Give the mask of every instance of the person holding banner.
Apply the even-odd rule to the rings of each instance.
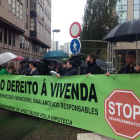
[[[37,63],[35,62],[30,62],[29,67],[30,65],[31,70],[29,74],[29,76],[39,75],[37,68]]]
[[[76,70],[74,68],[74,62],[70,60],[68,60],[66,65],[67,67],[67,72],[63,75],[58,74],[56,75],[57,77],[64,76],[70,76],[77,75]]]
[[[134,51],[130,51],[126,52],[126,54],[125,59],[127,64],[120,69],[117,73],[118,74],[126,74],[131,73],[129,74],[134,73],[140,73],[140,67],[137,63],[136,65],[136,52]],[[110,73],[107,73],[104,75],[109,76]]]
[[[96,59],[98,57],[93,53],[92,53],[88,55],[86,59],[88,66],[86,72],[87,76],[91,75],[92,74],[102,74],[101,69],[96,63]]]

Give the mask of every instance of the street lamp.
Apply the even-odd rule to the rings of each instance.
[[[52,30],[53,34],[53,48],[54,46],[54,32],[58,33],[58,32],[62,31],[59,29],[56,29]]]

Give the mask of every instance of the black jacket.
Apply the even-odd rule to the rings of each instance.
[[[97,62],[94,62],[89,65],[88,66],[87,71],[86,69],[86,74],[90,73],[93,74],[102,74],[101,69],[96,63]]]
[[[22,70],[21,75],[25,75],[28,76],[30,74],[31,70],[30,68],[24,68],[26,69]]]
[[[136,65],[136,64],[132,67],[130,68],[129,64],[128,64],[124,66],[116,73],[121,74],[134,73],[140,73],[140,72],[136,72],[134,69],[134,68]]]
[[[62,76],[68,76],[77,75],[76,70],[74,68],[71,68],[67,69],[66,73],[63,75],[59,75]]]
[[[29,76],[39,75],[38,70],[36,68],[33,72],[32,74],[31,71],[33,70],[30,71]]]

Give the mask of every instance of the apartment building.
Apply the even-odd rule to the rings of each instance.
[[[140,19],[140,0],[117,0],[116,11],[116,12],[119,16],[119,23],[122,23],[128,20],[135,20]],[[127,51],[132,50],[136,50],[136,42],[129,43],[125,42],[123,43],[116,43],[118,44],[114,47],[114,51],[115,55],[114,54],[115,60],[115,66],[116,72],[121,66],[126,64],[125,59],[125,55]],[[139,55],[140,53],[140,42],[138,42],[138,49]],[[140,61],[140,55],[139,56],[139,63]]]
[[[0,0],[0,53],[7,52],[11,52],[15,54],[16,55],[20,55],[26,58],[35,57],[33,58],[41,59],[43,55],[47,52],[51,45],[51,0]]]

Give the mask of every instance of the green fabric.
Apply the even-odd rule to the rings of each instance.
[[[59,78],[52,76],[24,76],[10,75],[12,76],[2,75],[0,77],[0,107],[10,110],[22,113],[41,118],[71,126],[91,131],[119,140],[125,140],[126,138],[116,135],[111,128],[105,119],[105,111],[110,112],[105,110],[105,101],[111,94],[115,90],[125,90],[134,92],[139,99],[140,97],[140,92],[139,88],[140,74],[112,74],[108,77],[100,74],[101,75],[91,75],[87,77],[86,75],[72,76],[61,77]],[[122,92],[120,98],[113,98],[115,99],[122,100],[127,104],[127,98],[129,94],[124,95]],[[122,127],[122,123],[116,121],[117,128],[122,129],[125,131],[128,127]],[[135,122],[140,123],[140,114],[137,113]],[[128,101],[132,104],[131,106],[135,105],[135,101],[131,99]],[[140,127],[132,126],[134,128],[139,129]],[[122,105],[120,118],[122,117]],[[111,112],[113,112],[114,107],[112,106]],[[139,135],[136,139],[136,140],[140,139]],[[130,127],[132,125],[125,124]],[[140,105],[137,102],[136,105]],[[130,109],[127,106],[126,109]],[[130,113],[128,111],[127,115]],[[114,100],[111,101],[115,102]]]
[[[2,68],[0,72],[0,74],[5,75],[11,75],[11,73],[9,73],[6,69]]]

